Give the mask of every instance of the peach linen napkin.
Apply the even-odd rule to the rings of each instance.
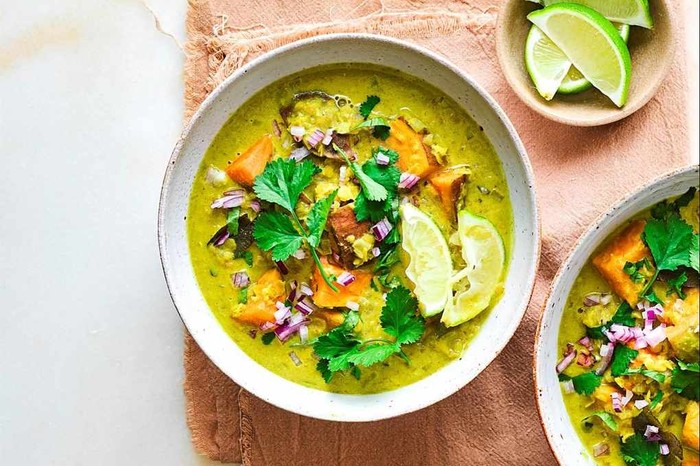
[[[535,329],[553,275],[584,228],[621,196],[661,173],[690,163],[686,115],[686,83],[682,49],[677,51],[675,67],[655,98],[646,107],[621,122],[598,128],[570,128],[545,119],[524,106],[503,79],[496,56],[494,34],[499,2],[491,0],[359,0],[189,0],[187,58],[185,73],[187,118],[192,114],[210,91],[240,66],[271,49],[302,38],[333,32],[367,32],[388,35],[417,43],[443,55],[471,75],[494,96],[512,120],[527,149],[534,168],[542,220],[542,259],[533,299],[521,326],[502,354],[470,385],[435,406],[394,419],[366,424],[346,424],[314,420],[280,410],[243,391],[211,363],[188,334],[185,352],[185,386],[188,422],[196,450],[213,459],[250,465],[555,465],[539,422],[533,391],[532,358]]]

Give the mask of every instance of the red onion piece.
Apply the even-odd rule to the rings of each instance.
[[[225,192],[221,198],[215,200],[211,205],[211,209],[223,208],[230,209],[228,208],[238,207],[242,205],[245,198],[245,191],[241,189],[237,190],[233,190]]]
[[[302,344],[307,342],[308,340],[309,333],[308,326],[304,325],[302,325],[299,329],[298,331],[300,339],[300,341]]]
[[[345,271],[338,276],[338,277],[336,281],[342,286],[348,286],[353,283],[356,279],[355,275],[349,272]]]
[[[225,225],[219,229],[206,244],[210,245],[219,246],[223,245],[230,235],[228,229],[228,225]]]
[[[589,351],[593,351],[593,349],[591,341],[589,337],[588,336],[584,336],[578,341],[582,346],[586,347]]]
[[[277,309],[274,313],[275,320],[276,324],[280,325],[284,323],[291,315],[291,309],[283,304],[284,303],[276,302]]]
[[[321,142],[324,146],[328,146],[331,142],[334,131],[333,129],[328,129],[325,133],[323,138]]]
[[[250,279],[246,271],[241,271],[233,274],[231,278],[233,285],[238,288],[244,288],[250,284]]]
[[[325,136],[324,132],[318,129],[315,129],[313,133],[307,138],[307,142],[311,147],[315,147],[323,140]]]
[[[641,410],[650,404],[645,400],[642,399],[634,401],[634,405],[637,409]]]
[[[627,405],[630,402],[634,395],[633,392],[627,389],[626,390],[625,395],[626,396],[622,397],[621,402],[623,407]]]
[[[308,156],[310,155],[310,151],[305,147],[301,147],[294,149],[290,154],[289,159],[299,162],[303,160]]]
[[[662,456],[666,456],[669,455],[670,451],[670,449],[668,445],[666,444],[660,444],[660,453]]]
[[[654,329],[644,334],[644,337],[647,343],[650,347],[654,347],[658,345],[664,341],[667,337],[666,332],[666,327],[664,323]]]
[[[387,237],[389,233],[393,228],[393,227],[386,217],[381,220],[381,221],[374,225],[373,225],[371,229],[377,241],[381,241]]]
[[[570,394],[575,392],[575,388],[572,380],[568,380],[561,382],[563,389],[565,393]]]
[[[411,190],[420,180],[419,176],[409,173],[401,173],[400,180],[398,186],[401,189]]]
[[[306,283],[302,283],[299,287],[298,290],[300,294],[300,296],[305,297],[310,297],[314,295],[313,291]]]
[[[374,257],[379,257],[381,253],[381,251],[379,247],[373,247],[371,251]]]
[[[390,162],[391,161],[389,156],[381,152],[378,152],[375,157],[377,164],[383,166],[387,166]]]
[[[278,339],[283,342],[289,339],[292,335],[298,331],[301,326],[308,324],[311,320],[305,319],[298,322],[292,323],[290,318],[290,321],[276,328],[274,331]]]
[[[584,301],[583,302],[584,306],[589,307],[591,307],[597,305],[601,303],[601,297],[600,293],[590,293],[584,297]]]
[[[303,298],[296,303],[294,308],[304,315],[308,315],[318,309],[316,305],[308,298]]]
[[[265,322],[259,326],[260,330],[264,331],[271,330],[277,327],[277,326],[278,325],[273,322]]]
[[[297,367],[301,365],[302,363],[302,362],[294,351],[291,351],[289,354],[290,358]]]
[[[304,250],[300,248],[292,254],[293,257],[299,260],[305,259],[306,258],[306,254]]]
[[[289,129],[290,134],[291,134],[296,142],[299,142],[305,134],[306,131],[305,131],[304,127],[300,126],[291,126]]]
[[[275,261],[275,264],[282,275],[285,275],[289,273],[289,270],[285,264],[281,261]]]
[[[622,406],[620,394],[617,392],[613,392],[611,396],[612,400],[612,406],[614,411],[618,413],[622,412]]]
[[[259,213],[261,209],[261,205],[259,200],[256,199],[251,201],[250,206],[251,210],[257,213]]]
[[[601,346],[600,354],[602,358],[597,369],[595,371],[595,375],[602,375],[611,363],[614,351],[614,343],[608,343]]]
[[[273,119],[272,122],[273,134],[274,132],[275,136],[280,137],[282,133],[279,125],[277,121],[278,120]]]
[[[661,440],[661,437],[659,433],[659,428],[653,425],[647,425],[644,433],[644,437],[650,442],[655,442]]]
[[[562,360],[556,365],[556,370],[558,374],[562,373],[574,360],[576,358],[577,352],[574,348],[572,344],[567,344],[567,349]]]

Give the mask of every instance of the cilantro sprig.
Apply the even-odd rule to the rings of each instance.
[[[388,293],[380,318],[380,323],[386,334],[392,338],[376,338],[362,341],[354,331],[359,319],[357,312],[350,312],[342,325],[319,337],[313,343],[314,352],[320,359],[317,368],[328,384],[336,372],[349,371],[355,376],[359,376],[359,367],[368,367],[384,361],[396,354],[408,362],[408,358],[402,350],[402,345],[410,344],[419,340],[423,334],[425,327],[424,321],[417,313],[418,304],[416,298],[412,296],[409,290],[403,287],[396,287]]]
[[[359,107],[359,112],[364,119],[367,119],[376,105],[382,100],[376,95],[369,95],[364,102],[361,103]]]
[[[587,372],[571,378],[575,391],[580,394],[588,396],[592,394],[600,385],[602,381],[602,376],[597,375],[593,372]]]
[[[700,364],[696,363],[686,363],[680,360],[679,359],[677,367],[673,369],[671,381],[671,388],[685,398],[696,401],[700,401]]]
[[[325,282],[336,292],[337,288],[324,269],[316,250],[320,242],[333,201],[338,191],[336,191],[314,204],[307,218],[305,228],[294,209],[302,192],[310,185],[314,175],[320,172],[319,168],[309,160],[298,163],[293,160],[277,159],[267,164],[263,173],[256,178],[252,189],[260,199],[277,205],[287,212],[268,211],[261,214],[255,223],[253,235],[260,248],[271,252],[273,261],[284,261],[302,246],[305,241],[308,245],[312,256]]]
[[[620,449],[625,463],[631,466],[656,466],[660,455],[660,450],[659,443],[655,442],[648,442],[641,433],[636,433],[625,442],[620,444]]]
[[[387,199],[388,193],[385,187],[364,172],[362,167],[357,163],[350,160],[344,150],[342,149],[334,143],[333,147],[337,153],[339,153],[351,169],[358,180],[362,188],[362,192],[372,201],[382,201]]]

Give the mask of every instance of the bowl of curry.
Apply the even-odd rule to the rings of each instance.
[[[572,465],[649,466],[698,464],[699,458],[700,339],[698,324],[698,242],[699,218],[698,195],[699,175],[698,166],[679,170],[655,180],[615,206],[598,220],[581,238],[554,281],[536,337],[535,372],[538,406],[548,440],[561,464]]]
[[[239,385],[274,405],[306,416],[341,421],[371,421],[414,411],[445,398],[468,383],[496,357],[518,326],[531,294],[539,249],[538,221],[530,164],[517,134],[497,103],[464,73],[431,52],[396,40],[368,35],[332,35],[301,41],[271,52],[240,69],[208,97],[185,130],[167,167],[159,211],[159,243],[164,273],[174,303],[186,327],[210,359]]]

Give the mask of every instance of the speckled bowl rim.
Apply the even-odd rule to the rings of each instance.
[[[563,312],[563,306],[557,310],[552,304],[553,293],[565,275],[572,273],[571,264],[577,252],[582,245],[592,240],[595,233],[602,225],[609,221],[614,221],[619,210],[641,194],[676,177],[680,177],[688,173],[695,172],[696,175],[700,175],[699,165],[689,165],[664,174],[648,182],[638,189],[622,197],[607,211],[599,215],[596,219],[580,237],[570,249],[566,259],[559,268],[549,287],[544,304],[538,322],[535,335],[532,365],[534,386],[534,395],[540,423],[547,439],[547,444],[560,465],[568,465],[563,459],[563,452],[559,452],[552,441],[560,432],[549,429],[544,419],[543,412],[547,407],[541,404],[541,383],[539,375],[537,362],[541,354],[542,346],[543,325],[545,320],[545,316],[553,312]],[[582,443],[577,436],[573,441]],[[560,328],[552,329],[558,334]]]
[[[527,224],[532,233],[531,247],[526,249],[528,254],[533,253],[526,273],[528,277],[518,301],[518,306],[512,310],[514,317],[503,331],[504,338],[493,345],[491,354],[484,359],[484,363],[473,376],[463,378],[460,382],[450,386],[436,386],[432,395],[417,399],[408,407],[397,408],[391,404],[375,414],[357,414],[346,412],[341,416],[318,410],[311,397],[325,392],[303,386],[277,376],[281,384],[292,383],[308,391],[309,399],[299,401],[263,395],[250,388],[247,380],[228,370],[216,354],[211,353],[193,332],[193,337],[210,360],[230,378],[242,387],[267,402],[280,408],[299,414],[325,420],[349,422],[367,422],[391,418],[419,410],[447,398],[468,384],[493,362],[513,336],[524,316],[534,289],[540,254],[540,237],[541,227],[533,171],[524,146],[517,132],[505,113],[491,96],[468,75],[443,57],[422,47],[400,40],[373,34],[342,33],[325,35],[297,41],[264,54],[237,70],[212,92],[199,107],[186,126],[173,151],[163,180],[158,213],[158,239],[161,262],[169,293],[176,309],[186,327],[188,322],[178,304],[174,285],[169,274],[169,265],[165,236],[165,212],[174,170],[184,144],[193,127],[203,118],[206,111],[225,89],[237,79],[263,63],[295,49],[322,42],[345,41],[374,41],[379,45],[388,44],[425,57],[452,72],[474,90],[495,115],[498,122],[507,133],[520,161],[525,178],[523,182],[527,189],[527,204],[533,213]],[[379,395],[394,393],[422,382],[417,382]],[[436,375],[438,371],[421,380],[428,380]],[[330,396],[348,396],[331,392]],[[361,395],[369,399],[376,394]]]

